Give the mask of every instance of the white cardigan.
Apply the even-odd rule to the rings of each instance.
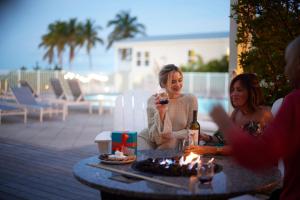
[[[163,145],[162,137],[160,137],[164,134],[168,134],[170,133],[174,135],[176,139],[183,139],[187,137],[188,131],[187,129],[192,120],[193,114],[193,110],[198,110],[198,104],[197,99],[194,95],[188,94],[184,94],[180,97],[175,99],[170,99],[168,105],[168,109],[165,116],[165,120],[162,122],[160,118],[159,113],[155,105],[155,97],[151,96],[148,100],[147,106],[148,128],[143,130],[139,135],[141,137],[150,142],[154,143],[158,146]]]

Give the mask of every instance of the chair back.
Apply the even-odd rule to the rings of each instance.
[[[56,98],[59,98],[66,99],[66,97],[62,86],[59,80],[60,79],[55,78],[51,78],[50,81],[51,86],[55,94]]]
[[[74,98],[74,100],[84,101],[84,99],[83,94],[78,81],[77,79],[68,79],[67,81],[72,94]]]
[[[37,101],[36,101],[31,92],[29,88],[27,87],[15,87],[10,89],[12,90],[12,91],[16,99],[19,104],[28,105],[38,105]]]
[[[34,97],[38,97],[38,96],[29,83],[25,80],[20,80],[20,84],[22,87],[26,87],[29,88],[29,89],[34,96]]]
[[[137,91],[129,91],[124,93],[116,98],[114,113],[114,128],[115,130],[124,131],[128,130],[131,131],[135,131],[139,132],[145,128],[147,128],[147,102],[148,98],[152,95],[149,92],[140,90],[135,90]]]

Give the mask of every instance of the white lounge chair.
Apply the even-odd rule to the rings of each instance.
[[[57,99],[61,100],[61,102],[65,104],[67,108],[67,115],[68,113],[68,108],[71,106],[87,106],[90,114],[92,113],[92,104],[90,101],[86,101],[84,98],[79,86],[78,85],[80,92],[78,92],[73,84],[69,84],[71,92],[72,93],[74,98],[72,99],[68,98],[68,97],[64,91],[64,90],[60,82],[57,78],[51,78],[50,81],[51,85]]]
[[[0,125],[2,122],[2,117],[5,116],[22,115],[24,116],[24,123],[27,123],[27,109],[22,107],[20,107],[16,105],[8,104],[1,102],[0,105]]]
[[[48,113],[51,117],[53,113],[61,113],[62,115],[62,119],[65,120],[66,114],[66,109],[64,104],[58,104],[60,103],[53,104],[38,102],[36,101],[28,87],[16,87],[11,89],[16,99],[16,102],[22,106],[26,107],[28,111],[35,111],[39,112],[40,116],[40,122],[44,121],[43,120],[43,115]]]

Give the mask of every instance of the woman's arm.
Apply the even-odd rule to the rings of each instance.
[[[172,131],[172,125],[169,117],[167,111],[164,115],[163,119],[161,119],[161,115],[158,109],[157,109],[154,96],[153,96],[148,100],[147,109],[148,125],[149,133],[149,137],[151,141],[156,143],[158,145],[162,144],[167,137],[171,137]]]

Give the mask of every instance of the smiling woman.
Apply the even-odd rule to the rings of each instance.
[[[187,128],[191,122],[193,117],[193,111],[198,109],[197,99],[194,95],[182,93],[183,83],[183,75],[180,69],[176,66],[172,64],[167,65],[163,66],[159,73],[159,83],[161,87],[165,89],[168,94],[169,98],[169,102],[166,104],[161,104],[160,101],[159,96],[155,94],[151,96],[148,100],[147,106],[148,128],[144,129],[139,135],[138,139],[139,149],[149,149],[153,148],[166,149],[175,149],[179,142],[187,137],[188,132]]]
[[[231,82],[230,87],[230,100],[231,104],[234,109],[232,113],[230,118],[236,125],[244,130],[251,135],[256,136],[260,136],[263,130],[267,125],[273,118],[271,111],[269,107],[263,105],[264,101],[258,78],[255,74],[250,73],[238,74]],[[214,137],[210,137],[206,134],[202,132],[202,139],[208,142],[219,143],[224,144],[223,134],[219,132],[216,132]]]
[[[260,135],[265,126],[270,122],[273,118],[271,111],[269,107],[263,106],[264,101],[261,88],[260,89],[259,81],[256,75],[251,73],[245,73],[237,76],[233,79],[230,85],[230,97],[231,103],[234,108],[231,118],[234,123],[240,127],[244,129],[249,133],[256,136]]]

